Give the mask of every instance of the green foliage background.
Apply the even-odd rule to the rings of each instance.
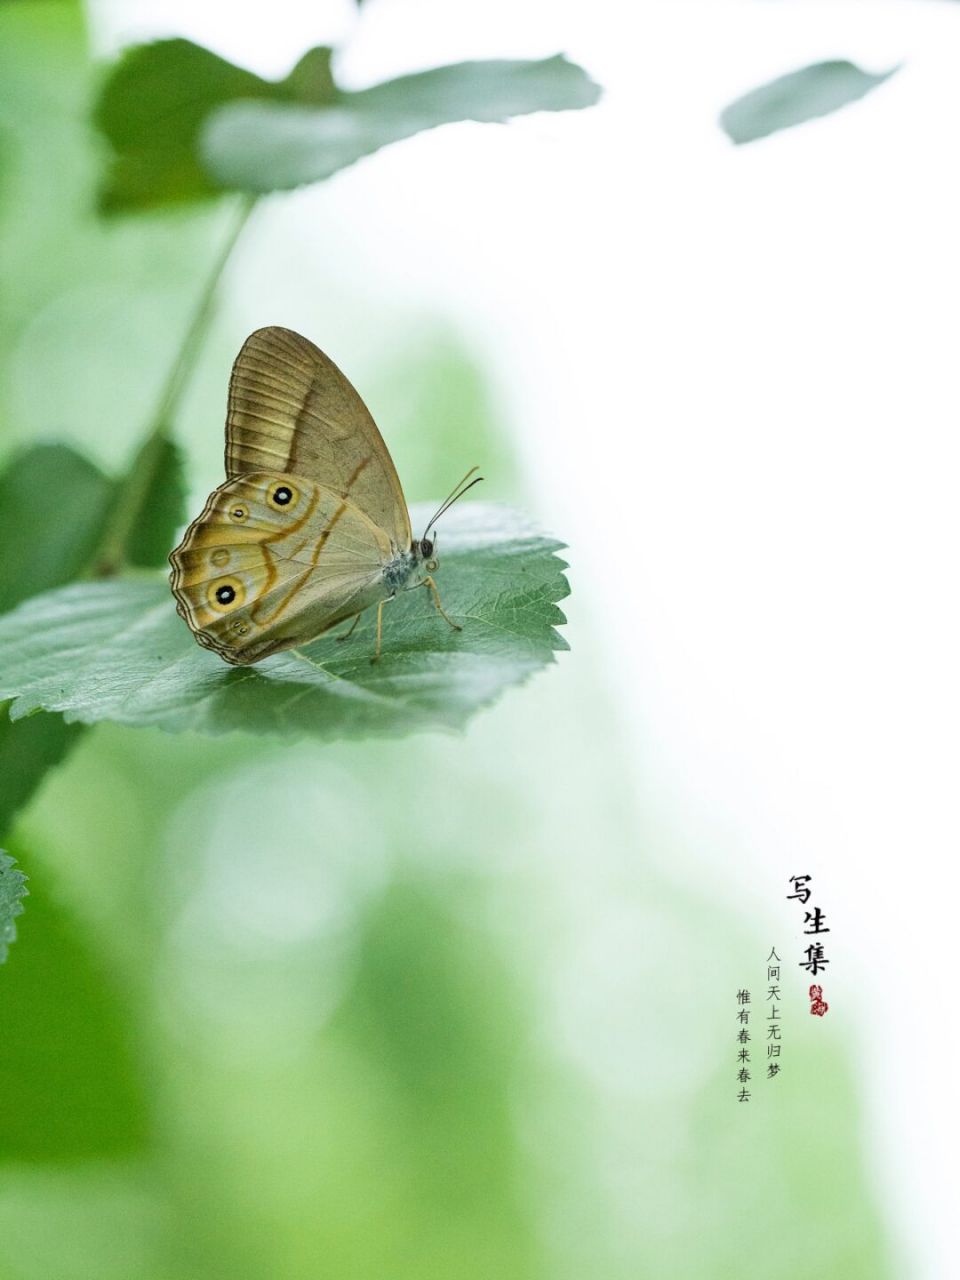
[[[845,1049],[831,1027],[814,1039],[796,1007],[792,1070],[774,1103],[738,1110],[731,1097],[731,1001],[716,1004],[716,956],[735,974],[761,964],[768,944],[711,902],[667,884],[651,854],[671,836],[636,814],[617,750],[617,718],[592,654],[594,631],[573,606],[573,659],[506,698],[459,739],[424,732],[400,741],[283,744],[245,735],[213,738],[104,724],[82,732],[42,712],[0,733],[0,759],[64,761],[49,773],[12,780],[3,793],[9,846],[31,889],[0,987],[0,1275],[15,1280],[376,1277],[513,1278],[870,1277],[893,1275],[861,1148],[858,1110]],[[6,555],[0,582],[5,607],[70,579],[115,508],[101,471],[121,476],[154,412],[197,290],[237,211],[214,200],[103,220],[103,146],[88,124],[102,70],[90,66],[81,11],[71,3],[0,4],[0,436],[8,459],[0,515],[11,522],[40,477],[59,502],[30,582],[18,580],[19,556]],[[469,354],[438,318],[406,315],[407,348],[368,370],[373,402],[413,498],[429,498],[450,478],[437,456],[496,458],[492,497],[523,501],[524,481],[510,463],[510,433]],[[192,495],[202,494],[218,453],[224,374],[236,344],[229,308],[242,309],[242,254],[176,426]],[[349,298],[332,296],[317,319],[359,324]],[[687,1017],[689,983],[703,982],[699,1018]]]

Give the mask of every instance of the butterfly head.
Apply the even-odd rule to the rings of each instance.
[[[436,536],[435,531],[433,537],[426,536],[418,541],[415,541],[413,549],[415,558],[425,569],[429,573],[436,572],[439,566],[439,561],[436,555]]]
[[[417,562],[422,564],[428,573],[434,573],[440,565],[436,555],[436,536],[435,523],[458,499],[484,478],[473,474],[479,469],[474,465],[467,473],[428,522],[422,538],[413,542],[412,551]]]

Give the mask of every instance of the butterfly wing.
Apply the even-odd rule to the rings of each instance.
[[[389,537],[362,510],[333,490],[297,475],[256,472],[230,480],[213,492],[200,516],[191,524],[178,548],[171,555],[171,583],[178,610],[200,642],[231,663],[244,665],[310,639],[391,593],[383,581],[383,565],[392,555]]]
[[[245,341],[232,370],[228,401],[225,461],[228,480],[254,471],[296,475],[327,487],[355,506],[388,535],[398,550],[407,551],[413,541],[408,509],[393,462],[372,417],[355,389],[332,361],[307,339],[289,329],[273,326],[257,330]]]

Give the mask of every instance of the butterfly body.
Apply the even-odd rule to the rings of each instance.
[[[378,605],[377,650],[379,655],[382,605],[401,591],[424,585],[431,590],[437,608],[453,627],[460,627],[443,612],[431,574],[437,567],[432,540],[413,538],[407,508],[389,453],[359,396],[332,362],[302,336],[274,327],[257,331],[246,341],[233,369],[227,415],[226,482],[216,489],[171,556],[171,585],[178,609],[199,642],[232,664],[247,665],[279,651],[306,642],[373,605]]]

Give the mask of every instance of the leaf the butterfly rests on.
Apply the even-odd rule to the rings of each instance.
[[[245,665],[310,640],[377,603],[379,656],[382,605],[402,590],[428,586],[437,609],[455,629],[461,627],[443,612],[431,573],[437,567],[430,539],[414,539],[407,505],[389,452],[360,396],[332,361],[308,340],[287,329],[269,326],[250,335],[236,360],[230,382],[225,449],[226,482],[217,488],[172,555],[171,584],[178,608],[199,642],[233,664]]]
[[[477,712],[552,663],[566,644],[557,629],[565,620],[558,604],[569,591],[557,541],[539,532],[521,512],[474,501],[452,509],[444,526],[444,606],[466,624],[461,634],[440,625],[417,591],[403,593],[386,609],[384,651],[379,664],[368,661],[375,641],[375,610],[362,617],[350,642],[340,644],[332,632],[303,647],[303,657],[281,652],[252,668],[230,666],[198,645],[174,610],[168,584],[141,578],[120,578],[76,584],[38,597],[0,619],[0,697],[14,699],[12,713],[18,722],[38,710],[60,713],[72,722],[102,722],[203,734],[241,733],[329,741],[376,736],[399,737],[423,731],[462,730]],[[429,505],[411,510],[412,523],[419,531],[433,511]]]

